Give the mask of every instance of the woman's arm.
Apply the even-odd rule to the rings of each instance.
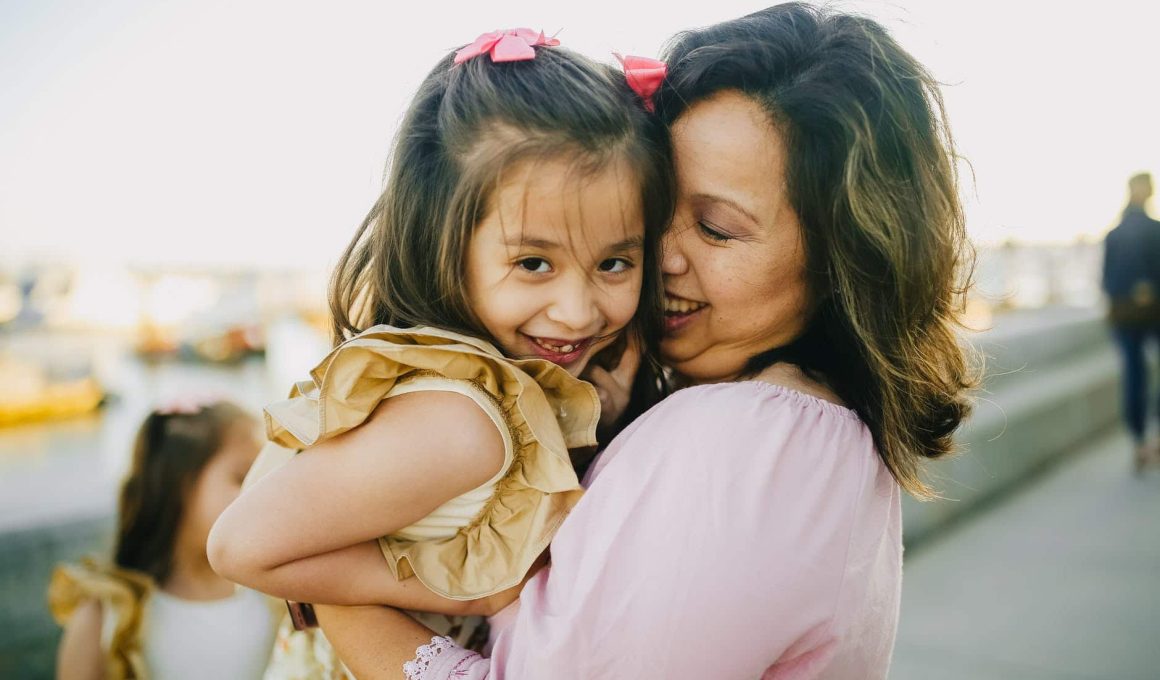
[[[435,633],[404,613],[388,607],[374,606],[347,607],[317,606],[315,610],[321,628],[343,662],[359,680],[397,680],[404,677],[403,666],[415,658],[417,648],[430,642]]]
[[[100,603],[95,600],[89,600],[76,608],[64,629],[64,633],[58,648],[56,676],[57,680],[101,680],[104,676],[105,656],[100,646],[102,623],[102,611]]]
[[[452,600],[433,593],[416,578],[397,580],[388,568],[376,542],[367,542],[321,555],[301,559],[273,569],[266,578],[266,593],[278,598],[321,605],[388,605],[402,609],[430,612],[455,616],[491,616],[518,598],[524,584],[545,562],[546,554],[533,564],[523,582],[492,595],[471,600]]]
[[[490,417],[471,398],[452,392],[425,391],[398,396],[383,402],[363,425],[305,450],[247,490],[221,514],[211,532],[207,548],[213,568],[228,579],[257,590],[302,601],[351,602],[351,598],[386,593],[393,579],[381,555],[368,560],[374,540],[410,525],[449,500],[487,482],[499,472],[505,457],[503,438]],[[330,560],[357,567],[352,574],[325,568]],[[360,604],[386,599],[376,597]]]

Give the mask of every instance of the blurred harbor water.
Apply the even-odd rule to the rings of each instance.
[[[87,357],[94,373],[109,394],[106,405],[94,413],[73,419],[25,424],[0,429],[0,529],[22,529],[79,517],[111,513],[119,481],[126,471],[136,428],[151,409],[173,398],[190,394],[222,396],[258,413],[263,405],[286,395],[292,383],[305,378],[308,370],[327,352],[326,340],[313,328],[291,318],[271,324],[265,358],[255,357],[229,364],[182,361],[154,361],[140,358],[125,337],[114,334],[62,335],[48,332],[28,332],[7,341],[7,350],[26,356],[45,354],[49,346],[54,357]]]

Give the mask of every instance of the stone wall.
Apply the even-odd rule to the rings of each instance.
[[[973,414],[958,437],[964,451],[952,459],[932,465],[932,480],[944,500],[918,502],[906,497],[903,509],[905,539],[911,546],[1010,490],[1089,440],[1120,423],[1119,359],[1102,315],[1094,310],[1042,310],[1005,319],[1002,326],[976,336],[973,341],[986,360],[986,377]],[[1130,461],[1125,453],[1125,471]]]

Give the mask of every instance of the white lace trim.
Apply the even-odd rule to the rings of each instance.
[[[425,674],[434,658],[443,651],[456,645],[452,639],[442,636],[434,636],[430,643],[419,647],[416,651],[416,658],[404,664],[403,669],[406,680],[421,680]]]

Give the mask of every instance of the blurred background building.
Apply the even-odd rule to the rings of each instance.
[[[49,677],[57,634],[43,603],[49,567],[56,561],[107,548],[116,487],[127,465],[133,428],[154,403],[190,391],[225,394],[255,410],[286,392],[330,347],[325,292],[329,270],[377,195],[391,134],[427,65],[484,30],[515,24],[542,27],[571,47],[596,56],[622,52],[655,56],[671,34],[762,8],[763,2],[674,3],[663,7],[596,1],[568,7],[512,0],[464,4],[351,2],[328,6],[285,2],[9,0],[0,2],[0,677]],[[1058,461],[1102,460],[1097,492],[1130,505],[1104,521],[1156,506],[1160,478],[1129,479],[1127,446],[1118,436],[1117,364],[1102,321],[1100,238],[1118,219],[1129,174],[1160,168],[1154,38],[1160,31],[1160,4],[1112,0],[1076,13],[1051,3],[842,2],[880,20],[946,84],[946,103],[962,154],[963,196],[979,255],[964,337],[988,355],[988,379],[976,414],[962,436],[969,453],[935,470],[947,500],[906,506],[908,557],[963,563],[934,549],[989,512],[1012,512],[1011,490],[1024,489]],[[970,553],[997,571],[975,603],[1008,603],[982,612],[959,610],[959,627],[935,625],[951,591],[970,575],[937,577],[955,564],[921,567],[905,602],[896,677],[1156,678],[1160,586],[1104,568],[1125,550],[1134,567],[1158,573],[1160,550],[1154,529],[1149,543],[1127,530],[1120,541],[1074,556],[1093,569],[1031,593],[1017,607],[1019,585],[1050,565],[1011,562],[981,534]],[[1081,626],[1102,619],[1107,643],[1087,656],[1127,663],[1121,675],[1011,635],[971,642],[968,629],[988,626],[987,613],[1070,647]],[[1063,613],[1042,604],[1069,598],[1079,582],[1089,588],[1124,579],[1144,586],[1122,601],[1096,597]],[[1081,525],[1058,526],[1047,517],[1010,541],[1059,546]],[[1012,654],[979,651],[1008,644]]]

